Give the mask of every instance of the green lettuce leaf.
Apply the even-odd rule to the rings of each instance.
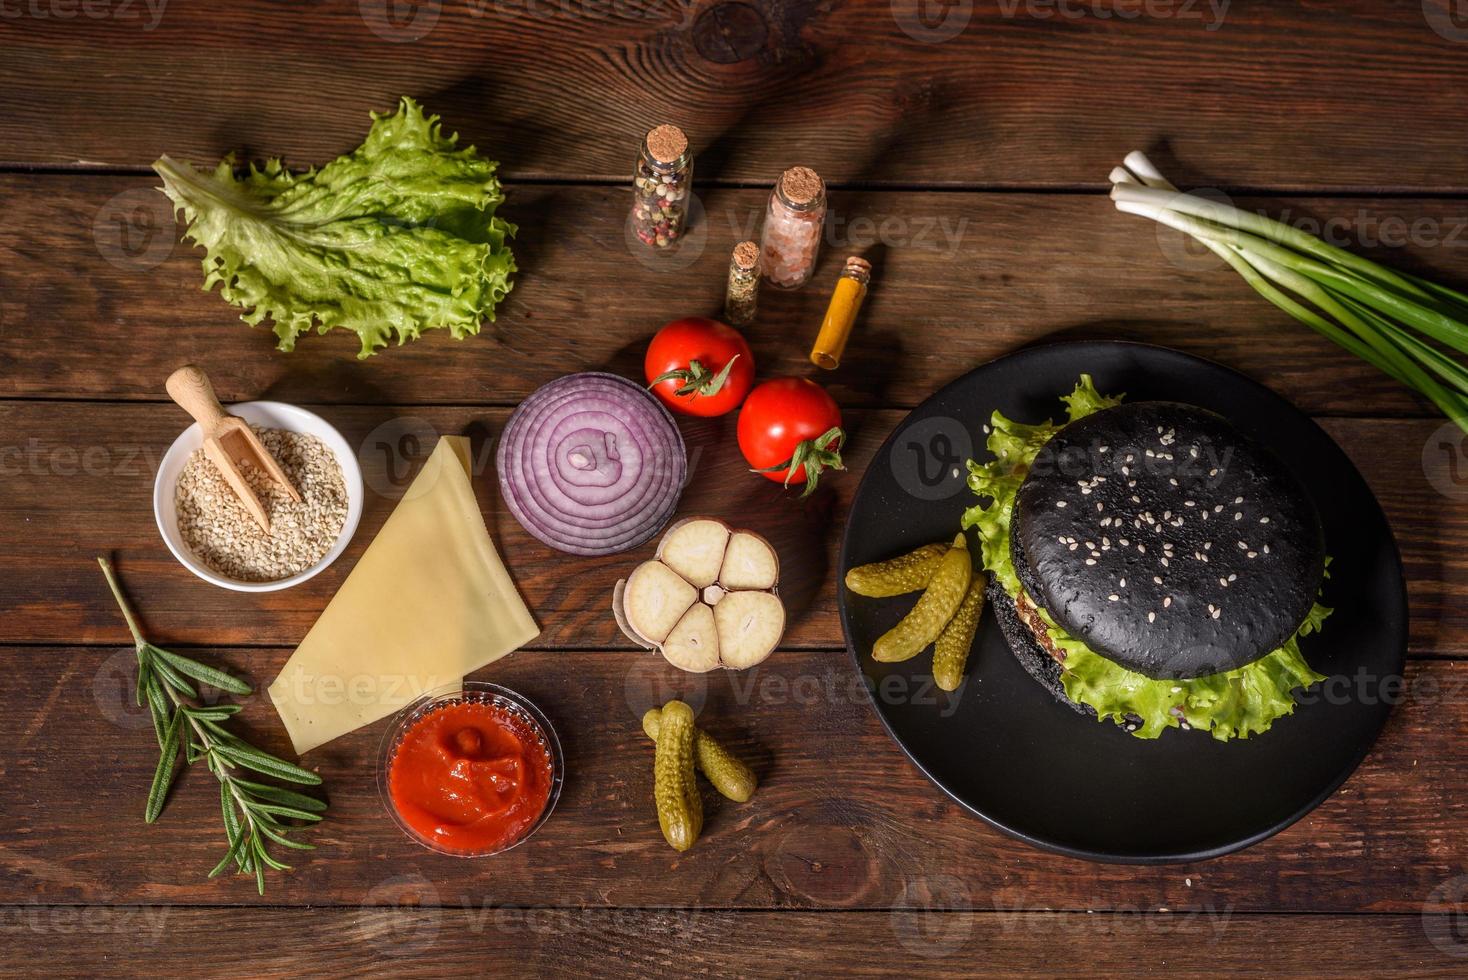
[[[224,159],[210,176],[164,156],[153,167],[164,180],[163,190],[189,223],[184,237],[204,247],[204,289],[219,286],[223,299],[244,310],[240,318],[253,325],[271,319],[281,350],[292,350],[299,335],[315,326],[320,334],[339,327],[358,334],[363,358],[395,339],[398,344],[417,338],[424,329],[444,328],[457,340],[477,333],[510,289],[515,265],[507,241],[517,228],[493,213],[503,198],[494,163],[470,148],[455,149],[457,136],[442,136],[437,116],[426,116],[414,101],[404,97],[394,115],[372,114],[373,124],[365,142],[351,153],[301,175],[292,174],[275,158],[236,177],[232,159]]]
[[[1222,741],[1267,731],[1275,719],[1294,712],[1293,690],[1326,679],[1307,665],[1298,646],[1298,638],[1319,630],[1331,610],[1317,603],[1297,631],[1282,647],[1243,668],[1204,677],[1181,680],[1155,680],[1128,670],[1093,651],[1056,624],[1046,610],[1036,605],[1051,640],[1065,656],[1061,678],[1067,697],[1095,708],[1100,719],[1128,727],[1140,719],[1132,733],[1141,738],[1155,738],[1184,721]],[[987,443],[996,460],[985,464],[969,461],[968,487],[986,501],[967,509],[962,524],[979,534],[983,565],[1013,599],[1023,590],[1010,559],[1010,519],[1016,494],[1038,451],[1063,426],[1047,421],[1034,426],[1013,422],[996,411],[991,418]],[[1062,397],[1070,422],[1120,403],[1121,397],[1101,396],[1089,375],[1082,375],[1072,394]]]

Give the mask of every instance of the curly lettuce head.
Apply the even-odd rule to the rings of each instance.
[[[343,328],[359,335],[361,358],[394,340],[400,345],[429,329],[447,329],[456,340],[476,333],[511,287],[515,264],[507,242],[517,228],[493,213],[503,198],[494,163],[470,148],[455,149],[457,137],[442,135],[437,116],[426,116],[414,101],[403,97],[395,114],[374,115],[370,132],[361,147],[319,168],[293,175],[278,158],[236,176],[232,159],[222,161],[211,176],[163,156],[153,167],[164,180],[163,190],[188,222],[185,237],[204,247],[204,289],[219,286],[223,299],[243,310],[241,318],[252,325],[271,319],[280,350],[292,350],[299,335],[315,326],[320,333]]]
[[[1296,633],[1282,647],[1241,668],[1204,677],[1181,680],[1156,680],[1129,670],[1096,653],[1058,626],[1044,609],[1039,610],[1050,638],[1065,657],[1061,677],[1067,697],[1096,709],[1098,717],[1127,727],[1139,738],[1153,738],[1183,722],[1225,741],[1269,730],[1275,719],[1294,712],[1293,690],[1325,679],[1309,667],[1299,649],[1298,638],[1320,629],[1331,610],[1317,603]],[[1012,599],[1023,590],[1010,558],[1010,522],[1016,495],[1038,452],[1064,425],[1046,421],[1033,425],[1014,422],[997,411],[991,417],[987,445],[995,460],[988,463],[968,462],[970,490],[985,500],[965,511],[962,525],[978,533],[984,566]],[[1072,393],[1063,397],[1069,423],[1120,403],[1123,396],[1101,396],[1089,375],[1082,375]]]

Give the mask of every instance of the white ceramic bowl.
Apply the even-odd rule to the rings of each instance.
[[[231,579],[211,570],[192,554],[178,528],[175,500],[176,484],[186,462],[193,452],[202,446],[203,436],[199,424],[193,424],[178,437],[163,458],[155,482],[153,501],[156,522],[163,539],[174,556],[195,575],[217,586],[241,592],[269,592],[288,588],[312,578],[339,557],[352,539],[361,517],[364,501],[363,477],[354,450],[334,427],[313,413],[289,404],[271,401],[254,401],[227,407],[229,412],[252,424],[316,436],[333,452],[341,468],[348,499],[347,515],[339,538],[318,563],[295,575],[270,582],[248,582]]]

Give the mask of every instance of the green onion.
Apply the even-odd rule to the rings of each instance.
[[[1134,151],[1111,174],[1111,196],[1118,210],[1147,217],[1189,235],[1218,255],[1264,298],[1351,353],[1428,398],[1458,426],[1468,433],[1468,367],[1456,356],[1468,354],[1468,295],[1388,268],[1270,218],[1178,191],[1141,152]]]

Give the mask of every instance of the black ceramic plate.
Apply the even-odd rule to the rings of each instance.
[[[1301,641],[1306,659],[1330,680],[1296,696],[1303,703],[1262,735],[1223,744],[1198,731],[1169,730],[1156,740],[1142,740],[1060,705],[1020,667],[986,611],[960,691],[947,695],[932,686],[930,653],[901,664],[876,664],[870,657],[871,644],[912,606],[913,596],[874,601],[840,591],[839,606],[848,647],[868,680],[874,704],[887,729],[913,762],[944,791],[997,828],[1041,847],[1088,859],[1141,863],[1203,859],[1246,847],[1290,825],[1328,797],[1356,768],[1385,722],[1402,671],[1406,640],[1406,601],[1400,559],[1386,520],[1363,479],[1329,436],[1282,398],[1230,369],[1167,349],[1127,343],[1087,342],[1026,349],[973,370],[917,407],[879,450],[856,492],[842,547],[840,570],[899,554],[923,543],[951,538],[973,497],[965,486],[964,461],[977,451],[987,460],[981,428],[995,409],[1024,422],[1064,416],[1058,396],[1070,391],[1080,373],[1091,373],[1102,393],[1126,392],[1128,401],[1168,398],[1212,409],[1275,450],[1306,484],[1322,514],[1332,566],[1323,601],[1336,610],[1321,633]]]

